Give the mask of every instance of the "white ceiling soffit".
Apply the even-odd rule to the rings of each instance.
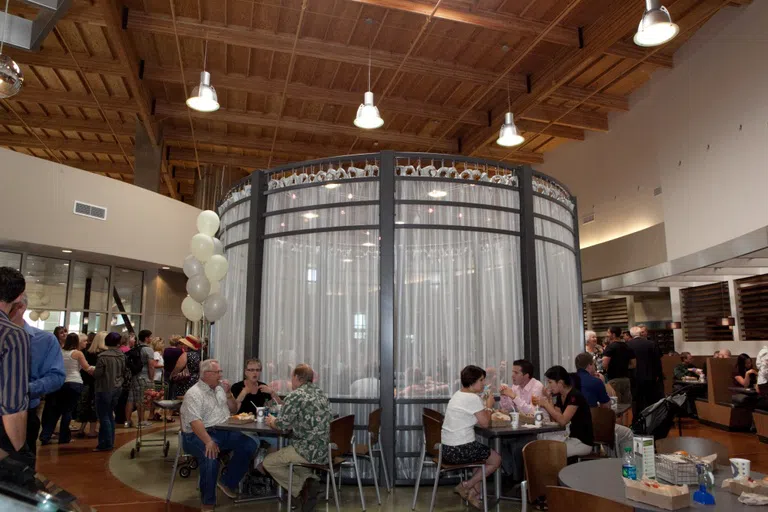
[[[684,257],[662,263],[648,268],[589,282],[583,284],[583,295],[612,293],[634,291],[656,287],[693,286],[764,273],[768,270],[768,227],[764,227],[723,243]]]
[[[23,3],[27,4],[33,8],[38,10],[37,15],[34,19],[27,19],[11,14],[7,15],[7,25],[3,39],[9,45],[24,50],[38,51],[43,41],[53,29],[59,19],[65,15],[73,0],[19,0]],[[6,22],[6,15],[3,10],[0,14],[0,27]]]

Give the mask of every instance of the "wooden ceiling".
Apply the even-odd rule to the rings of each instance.
[[[4,48],[20,64],[26,80],[19,96],[2,101],[0,146],[130,182],[133,178],[136,122],[144,125],[153,143],[164,146],[163,193],[190,203],[196,178],[205,167],[224,168],[238,177],[252,170],[311,158],[388,149],[469,154],[513,162],[542,163],[545,153],[567,140],[583,141],[586,131],[608,131],[608,113],[629,111],[628,97],[659,68],[673,68],[673,53],[720,8],[748,4],[749,0],[669,0],[665,3],[682,32],[672,43],[652,50],[635,46],[631,40],[644,9],[644,0],[438,0],[430,3],[413,0],[77,0],[36,53]],[[207,65],[222,108],[208,114],[188,110],[184,100],[198,81],[208,41]],[[372,63],[371,83],[385,125],[374,131],[359,130],[352,123],[367,86],[369,49]],[[507,91],[526,144],[510,150],[494,144],[507,104]],[[32,17],[33,13],[26,4],[11,2],[12,13]]]

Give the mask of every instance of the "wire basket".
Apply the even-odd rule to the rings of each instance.
[[[656,471],[657,479],[667,482],[674,485],[697,485],[699,481],[696,465],[700,463],[708,467],[708,471],[711,471],[711,467],[707,464],[701,461],[697,461],[684,457],[672,455],[656,455]]]

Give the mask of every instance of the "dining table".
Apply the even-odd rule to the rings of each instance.
[[[619,503],[633,507],[636,512],[664,512],[664,510],[647,504],[627,499],[625,495],[625,488],[622,476],[622,460],[617,458],[612,458],[581,462],[567,466],[560,471],[558,476],[560,485],[615,501]],[[700,510],[738,512],[743,512],[759,510],[758,508],[740,503],[737,496],[733,494],[728,490],[721,487],[724,480],[732,476],[730,468],[726,466],[717,466],[714,471],[715,483],[713,490],[715,501],[715,506],[707,506],[695,503],[691,500],[690,506],[678,510],[682,511],[693,510]],[[753,471],[751,475],[753,479],[761,479],[764,475]],[[699,489],[697,485],[688,485],[691,494]]]
[[[518,427],[514,429],[511,425],[505,426],[496,426],[482,427],[478,425],[475,426],[475,435],[493,442],[493,448],[497,453],[501,454],[501,446],[502,440],[524,436],[536,436],[540,434],[564,431],[565,428],[556,423],[551,422],[547,422],[538,427],[532,424],[520,423]],[[501,468],[494,473],[494,496],[497,504],[500,500],[519,501],[521,499],[507,496],[502,496],[501,491]]]

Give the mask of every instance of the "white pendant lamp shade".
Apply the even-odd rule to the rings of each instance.
[[[638,46],[647,47],[659,46],[668,42],[674,38],[679,32],[679,26],[671,21],[671,17],[667,9],[661,5],[660,0],[646,0],[646,10],[639,24],[637,32],[634,37],[634,41]]]
[[[519,145],[523,143],[525,139],[518,133],[518,129],[514,123],[512,111],[505,114],[505,120],[500,130],[499,137],[497,140],[497,144],[506,147],[511,147]]]
[[[15,95],[21,90],[23,83],[23,75],[17,63],[7,55],[1,53],[0,58],[0,98],[6,99]]]
[[[374,104],[374,96],[371,91],[367,91],[364,95],[364,102],[359,106],[354,123],[357,127],[365,129],[375,129],[381,127],[384,122],[379,113],[378,109]]]
[[[187,99],[186,103],[190,109],[202,112],[213,112],[219,109],[219,105],[216,92],[213,86],[211,86],[211,80],[210,73],[206,71],[202,71],[200,77],[200,84],[193,89],[191,97]]]

